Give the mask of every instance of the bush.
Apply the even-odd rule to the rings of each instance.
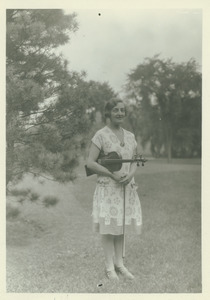
[[[7,206],[6,209],[6,218],[8,219],[12,219],[17,218],[20,213],[20,210],[18,208],[10,206]]]
[[[39,199],[39,195],[37,193],[33,192],[31,193],[29,198],[31,202],[34,202],[38,200]]]
[[[11,196],[17,197],[24,196],[22,197],[27,197],[30,192],[30,190],[28,189],[14,189],[10,191]]]
[[[43,199],[43,203],[45,207],[48,207],[56,205],[59,201],[60,200],[56,197],[52,196],[47,196]]]

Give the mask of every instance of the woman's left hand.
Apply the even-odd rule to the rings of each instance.
[[[133,175],[132,177],[130,174],[125,175],[127,176],[123,176],[122,180],[121,180],[118,182],[124,185],[127,185],[132,179]]]

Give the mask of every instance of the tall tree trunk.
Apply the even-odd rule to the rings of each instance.
[[[7,144],[6,157],[6,187],[7,187],[9,182],[11,181],[13,172],[14,156],[14,144],[15,143],[11,142]]]
[[[168,126],[166,130],[167,134],[166,137],[167,135],[167,142],[166,140],[167,150],[167,159],[168,163],[170,163],[172,158],[172,131],[170,127]]]
[[[172,158],[171,152],[171,148],[172,144],[170,140],[168,141],[167,152],[167,157],[168,163],[170,163]]]

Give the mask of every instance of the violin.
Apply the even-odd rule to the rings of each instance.
[[[122,159],[122,156],[118,153],[114,151],[109,153],[106,156],[102,150],[96,162],[105,167],[111,172],[119,171],[122,167],[123,162],[124,163],[133,162],[131,163],[136,162],[138,167],[139,166],[141,161],[142,165],[143,167],[144,165],[144,163],[148,160],[139,155],[140,154],[135,155],[133,159]],[[95,174],[97,174],[86,166],[88,165],[85,165],[86,175],[89,176]]]

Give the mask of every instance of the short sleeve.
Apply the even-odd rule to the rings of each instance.
[[[102,148],[103,140],[101,134],[97,132],[96,133],[91,140],[99,149],[100,151]]]

